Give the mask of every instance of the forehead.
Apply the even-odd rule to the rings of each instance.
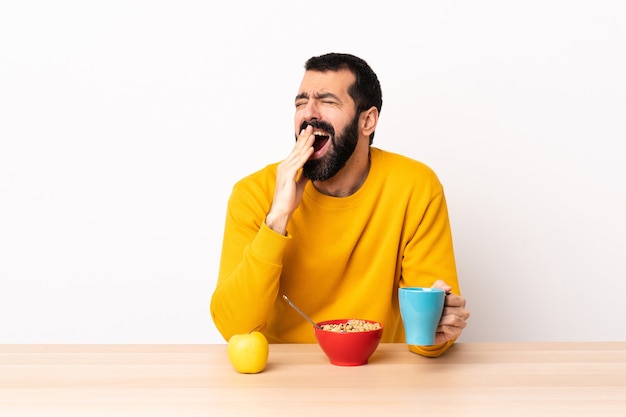
[[[346,69],[336,71],[306,71],[303,77],[298,93],[300,95],[305,94],[309,96],[314,96],[323,93],[331,93],[345,100],[351,100],[348,92],[349,88],[353,85],[356,79],[353,73]]]

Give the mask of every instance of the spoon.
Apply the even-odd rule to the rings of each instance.
[[[321,327],[315,322],[298,307],[285,295],[283,295],[283,299],[293,308],[302,316],[307,320],[316,328],[321,330]]]

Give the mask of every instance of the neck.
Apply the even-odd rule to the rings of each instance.
[[[329,179],[324,181],[314,181],[313,184],[318,191],[323,194],[334,197],[346,197],[351,195],[358,191],[367,178],[371,164],[369,150],[369,145],[364,151],[357,149],[350,159],[348,160],[346,164],[336,175]]]

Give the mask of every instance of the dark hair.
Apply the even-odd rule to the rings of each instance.
[[[382,106],[382,90],[377,76],[368,64],[364,60],[353,55],[341,53],[329,53],[323,55],[312,57],[307,60],[305,64],[305,70],[320,71],[320,72],[333,71],[338,71],[343,69],[347,69],[355,75],[355,83],[349,88],[348,93],[355,102],[357,115],[373,106],[375,106],[380,114]],[[370,145],[373,142],[374,132],[370,136]]]

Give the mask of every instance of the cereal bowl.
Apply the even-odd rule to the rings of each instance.
[[[377,348],[382,337],[383,329],[382,323],[369,320],[355,319],[338,319],[336,320],[330,320],[317,323],[320,328],[314,328],[314,333],[320,347],[329,359],[331,364],[343,366],[355,366],[367,364],[369,359]]]

